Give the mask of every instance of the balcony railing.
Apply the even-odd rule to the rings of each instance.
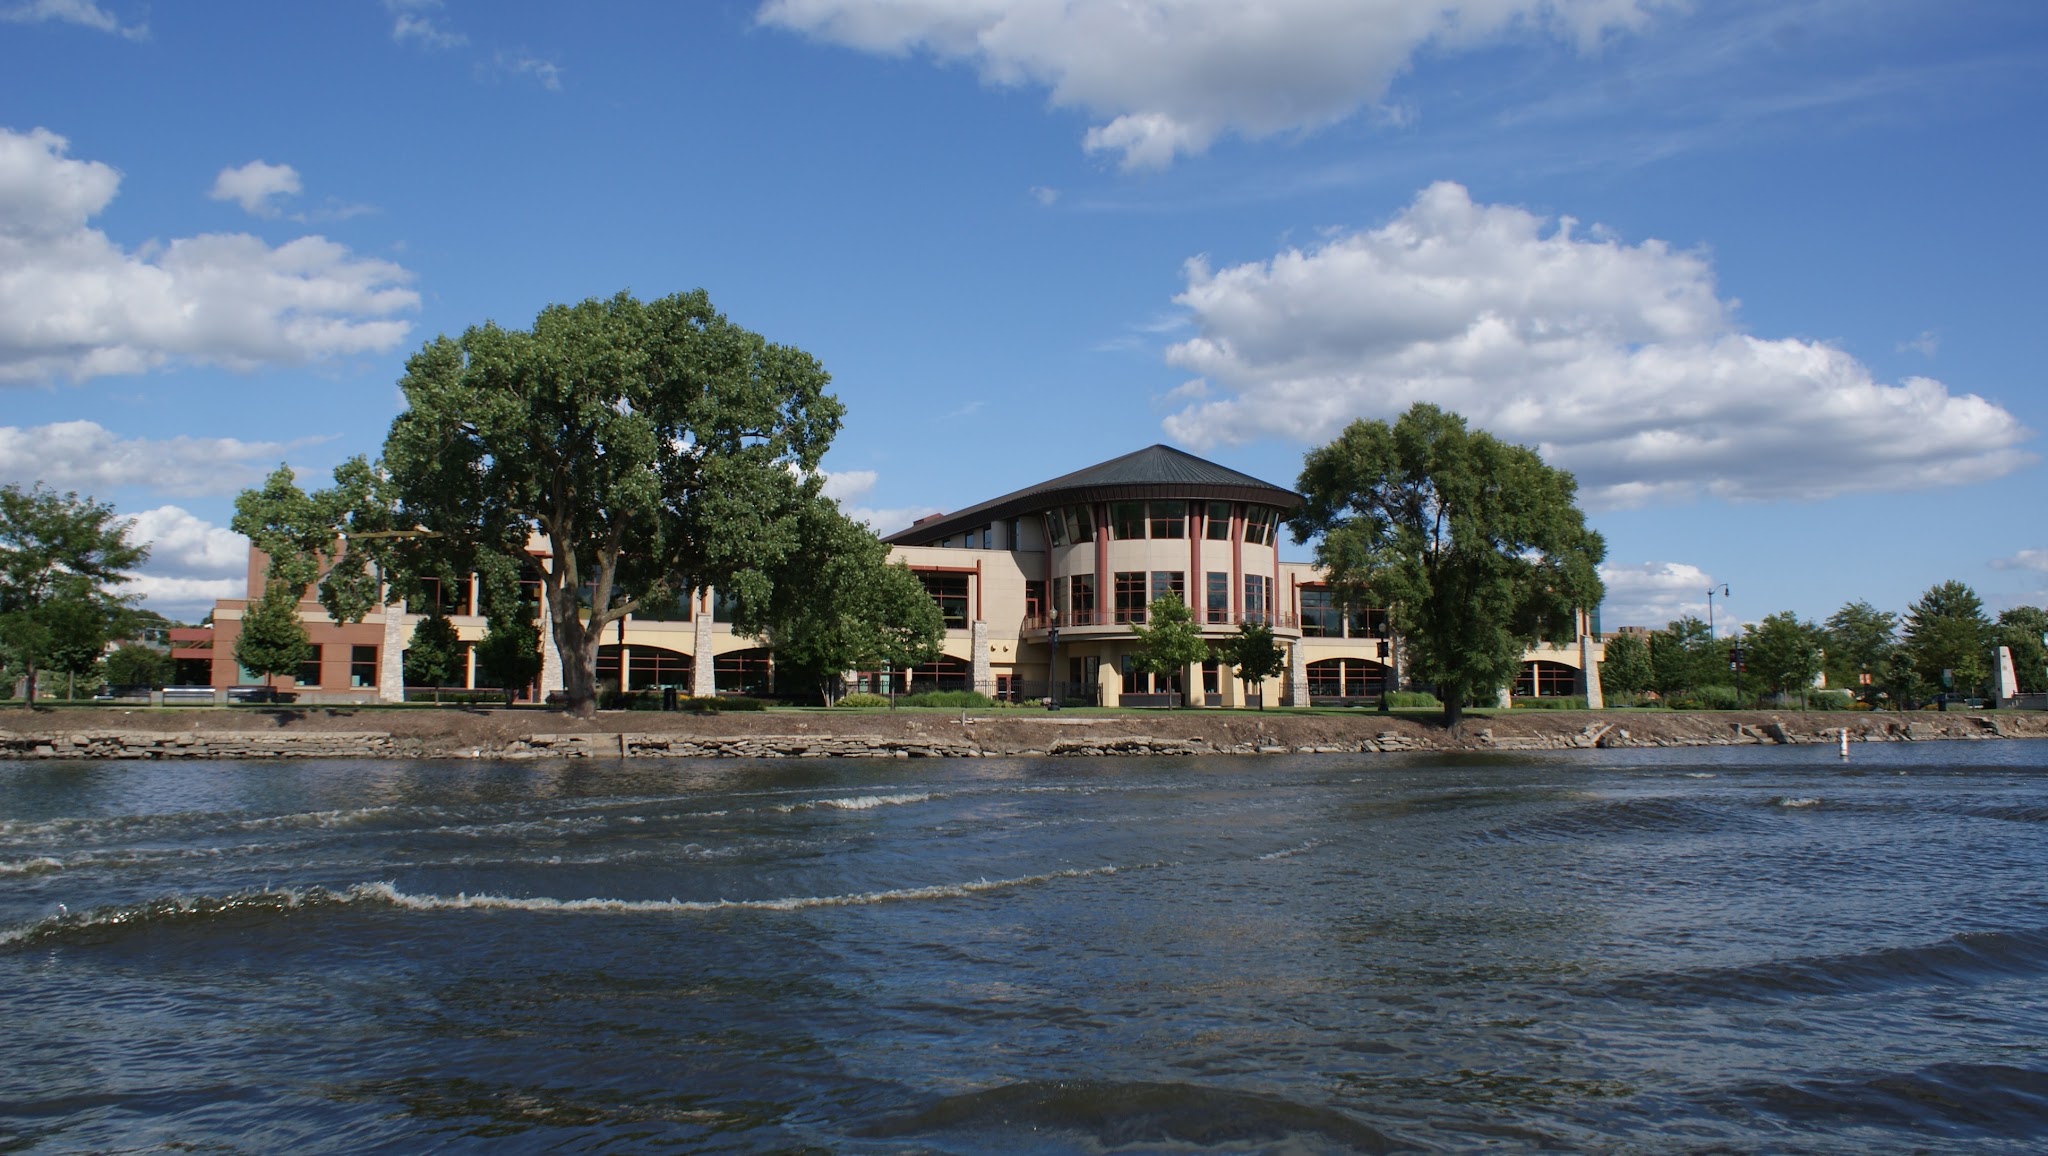
[[[1196,625],[1233,630],[1243,623],[1264,624],[1276,630],[1291,631],[1298,629],[1298,616],[1288,610],[1237,614],[1197,615]],[[1134,621],[1128,611],[1119,612],[1112,609],[1098,609],[1091,611],[1070,611],[1059,616],[1057,624],[1063,629],[1141,625],[1145,624],[1142,616]],[[1027,615],[1022,621],[1020,628],[1023,633],[1042,633],[1055,624],[1051,615]]]

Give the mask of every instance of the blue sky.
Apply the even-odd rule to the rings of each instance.
[[[1284,484],[1343,423],[1434,399],[1574,470],[1609,548],[1607,623],[1659,624],[1729,584],[1716,616],[1825,615],[1852,598],[1899,610],[1934,581],[1960,577],[1997,606],[2048,601],[2041,430],[2046,429],[2041,120],[2048,75],[2048,6],[1972,0],[1267,0],[745,0],[567,5],[366,0],[320,5],[0,0],[0,481],[46,481],[113,501],[157,547],[142,583],[154,606],[191,616],[239,586],[241,544],[225,531],[234,492],[283,459],[310,481],[383,441],[404,357],[426,339],[487,319],[523,326],[542,305],[630,289],[644,297],[702,286],[733,320],[821,357],[851,415],[827,462],[845,502],[886,529],[1161,440]]]

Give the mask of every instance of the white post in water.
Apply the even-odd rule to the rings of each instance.
[[[1847,731],[1845,727],[1840,729],[1840,757],[1846,760],[1849,756],[1849,751]]]

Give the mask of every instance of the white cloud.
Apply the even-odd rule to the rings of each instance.
[[[440,26],[438,14],[442,7],[441,0],[385,0],[384,7],[395,17],[391,35],[394,42],[430,49],[449,49],[466,45],[469,39],[462,33]]]
[[[2018,570],[2048,572],[2048,550],[2026,549],[2018,551],[2013,557],[1994,560],[1989,563],[1990,568],[1996,570]]]
[[[222,168],[209,194],[212,199],[237,201],[246,212],[260,217],[271,218],[279,215],[279,208],[273,203],[275,198],[297,196],[302,190],[301,178],[291,165],[271,165],[259,159],[238,167]]]
[[[52,21],[77,25],[135,40],[147,39],[149,32],[146,22],[126,26],[114,15],[90,0],[27,0],[1,9],[0,21],[16,23],[39,23]]]
[[[1337,235],[1306,251],[1290,248],[1268,260],[1213,271],[1199,258],[1187,263],[1187,289],[1175,300],[1192,314],[1198,335],[1169,348],[1166,360],[1236,393],[1184,408],[1164,421],[1170,435],[1197,448],[1270,435],[1324,442],[1355,417],[1392,418],[1417,400],[1437,403],[1576,472],[1589,505],[1616,506],[1710,494],[1732,499],[1817,498],[1854,491],[1911,489],[1985,481],[2034,460],[2021,446],[2031,435],[2010,412],[1976,395],[1958,395],[1925,376],[1883,385],[1855,357],[1822,342],[1749,336],[1717,293],[1709,258],[1652,240],[1631,246],[1566,218],[1556,224],[1515,206],[1475,204],[1459,185],[1438,182],[1381,229]]]
[[[1061,190],[1048,186],[1032,186],[1029,190],[1030,194],[1039,205],[1049,207],[1057,203],[1061,195]]]
[[[0,426],[0,481],[30,485],[39,481],[59,490],[72,490],[103,496],[120,486],[146,487],[155,492],[182,495],[229,494],[256,483],[288,451],[286,444],[270,442],[246,442],[230,438],[123,439],[91,421],[78,420],[33,427]]]
[[[917,51],[973,65],[989,84],[1046,87],[1053,105],[1107,119],[1086,132],[1086,149],[1120,154],[1125,168],[1164,166],[1180,155],[1200,153],[1226,132],[1253,139],[1326,127],[1379,100],[1420,50],[1459,50],[1515,29],[1548,31],[1590,48],[1611,30],[1638,28],[1654,8],[1676,6],[1672,0],[1185,0],[764,0],[758,20],[863,51],[896,55]]]
[[[1927,357],[1934,357],[1938,351],[1940,342],[1939,336],[1935,331],[1926,330],[1912,340],[1899,343],[1896,347],[1897,352],[1917,352]]]
[[[849,471],[820,471],[824,479],[823,492],[826,497],[842,502],[854,500],[871,491],[878,482],[878,472],[871,470],[853,470]]]
[[[230,530],[204,521],[181,507],[168,505],[138,513],[131,519],[130,542],[149,544],[151,556],[120,590],[141,595],[149,608],[178,619],[197,619],[210,610],[217,599],[245,597],[248,540]]]
[[[531,78],[550,91],[560,91],[562,87],[562,70],[556,63],[522,52],[499,51],[494,55],[489,71],[494,75]]]
[[[412,274],[394,263],[355,256],[343,246],[319,236],[302,237],[274,247],[248,234],[206,234],[125,250],[88,224],[115,196],[121,176],[106,164],[69,158],[67,140],[40,128],[24,134],[0,127],[0,382],[131,374],[182,361],[244,369],[392,349],[406,337],[411,324],[392,315],[417,307],[418,294],[405,286]]]
[[[1659,629],[1686,614],[1704,620],[1707,613],[1706,591],[1715,584],[1708,574],[1692,564],[1669,562],[1648,562],[1635,565],[1607,564],[1598,568],[1607,593],[1601,608],[1602,630],[1612,632],[1617,626],[1636,625]],[[1720,629],[1722,616],[1717,614],[1716,627]]]
[[[824,471],[824,495],[840,503],[842,510],[848,517],[865,524],[879,534],[887,534],[907,527],[919,518],[938,511],[937,507],[925,506],[882,508],[852,504],[872,491],[878,482],[879,474],[873,470]]]

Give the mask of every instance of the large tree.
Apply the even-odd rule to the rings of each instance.
[[[11,484],[0,487],[0,639],[26,674],[28,703],[34,704],[38,671],[49,664],[53,649],[75,634],[76,620],[82,613],[109,624],[130,599],[114,589],[129,580],[129,572],[148,557],[148,548],[128,542],[131,523],[118,519],[112,507],[72,493],[57,494],[39,484],[27,490]]]
[[[1278,644],[1269,626],[1263,623],[1246,621],[1240,624],[1239,633],[1227,641],[1221,649],[1221,657],[1235,669],[1236,677],[1251,684],[1259,698],[1259,710],[1264,706],[1263,683],[1279,674],[1287,665],[1288,655]]]
[[[1921,682],[1966,696],[1980,688],[1988,676],[1987,653],[1992,643],[1992,630],[1975,590],[1960,581],[1950,580],[1929,589],[1909,607],[1904,630],[1903,645]]]
[[[795,547],[799,510],[823,485],[816,468],[836,431],[844,408],[825,389],[830,377],[809,353],[773,344],[725,319],[699,290],[642,303],[628,294],[543,310],[528,331],[485,324],[430,342],[410,359],[401,385],[408,407],[393,423],[382,457],[399,504],[399,524],[434,532],[450,557],[525,557],[530,534],[537,534],[544,561],[538,575],[572,713],[595,713],[595,658],[606,628],[647,601],[713,584],[738,597],[737,629],[763,629],[775,565]]]
[[[245,609],[233,647],[234,656],[240,665],[270,682],[279,674],[296,674],[312,654],[312,644],[299,613],[300,592],[286,581],[272,580],[267,585],[263,596]]]
[[[475,649],[478,672],[486,684],[499,687],[509,708],[522,689],[530,686],[541,670],[544,662],[537,624],[538,607],[530,600],[515,598],[501,605],[494,605],[487,599],[487,630]]]
[[[433,688],[438,703],[440,688],[451,685],[461,670],[465,650],[453,625],[437,605],[431,613],[416,624],[402,659],[403,678],[407,684]]]
[[[1488,695],[1515,679],[1525,647],[1541,638],[1567,639],[1574,629],[1578,609],[1598,605],[1603,592],[1596,568],[1604,556],[1604,540],[1585,526],[1571,473],[1548,467],[1534,451],[1468,429],[1461,416],[1418,403],[1394,423],[1356,420],[1331,443],[1309,453],[1297,487],[1309,500],[1290,526],[1298,543],[1320,536],[1315,553],[1340,601],[1391,606],[1401,623],[1411,677],[1436,685],[1447,723],[1456,723],[1468,696]]]
[[[1185,672],[1189,666],[1205,661],[1210,655],[1209,647],[1190,609],[1177,594],[1170,592],[1150,603],[1147,616],[1150,625],[1134,624],[1130,627],[1140,642],[1133,661],[1137,669],[1154,676],[1185,681]],[[1183,687],[1183,705],[1190,705],[1193,688]]]
[[[1768,616],[1749,633],[1745,643],[1747,669],[1759,677],[1766,690],[1780,694],[1799,693],[1803,705],[1806,693],[1823,669],[1822,630],[1811,622],[1801,622],[1794,613],[1787,611]]]
[[[916,576],[903,565],[888,563],[888,548],[865,526],[847,517],[831,499],[814,495],[797,508],[795,546],[772,569],[766,602],[753,633],[774,649],[779,681],[785,678],[792,684],[813,683],[829,706],[845,672],[911,668],[935,660],[941,652],[945,629],[942,613]]]
[[[1861,685],[1863,675],[1869,675],[1873,682],[1881,680],[1889,658],[1897,643],[1898,616],[1894,612],[1880,610],[1866,600],[1844,604],[1825,621],[1826,666],[1832,682],[1845,686]]]
[[[1617,633],[1606,640],[1598,670],[1603,691],[1608,694],[1623,698],[1639,695],[1652,688],[1654,676],[1649,647],[1640,635],[1632,633]]]

